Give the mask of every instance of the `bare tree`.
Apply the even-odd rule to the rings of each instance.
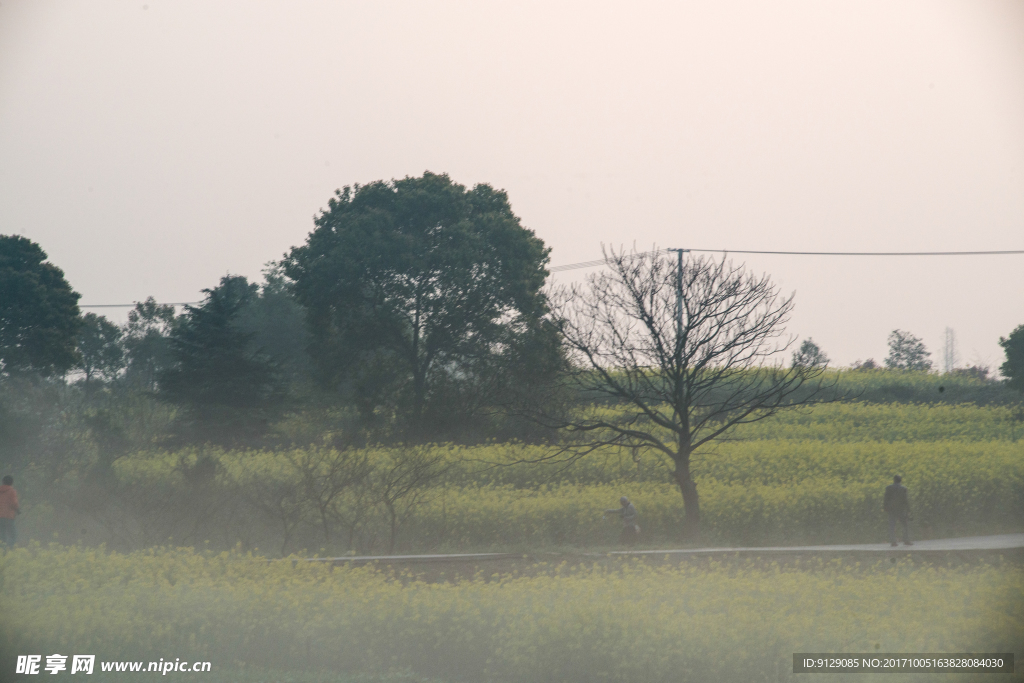
[[[663,252],[604,253],[610,270],[590,277],[586,283],[555,293],[555,310],[573,365],[570,378],[582,395],[614,402],[613,407],[594,400],[562,415],[542,415],[538,419],[563,429],[573,438],[551,458],[576,459],[608,445],[653,449],[668,460],[685,504],[684,535],[692,539],[700,538],[700,510],[698,488],[691,472],[691,458],[697,450],[726,435],[735,426],[762,420],[785,408],[824,400],[824,364],[800,365],[787,369],[777,360],[794,340],[783,337],[784,327],[793,308],[793,296],[782,297],[766,275],[755,276],[725,260],[678,255],[678,259],[667,258]]]
[[[450,457],[444,450],[420,446],[390,449],[377,457],[369,477],[370,488],[378,503],[384,507],[388,522],[388,554],[394,554],[399,529],[421,504],[427,501],[434,492],[432,485],[443,477],[452,465]]]
[[[302,494],[306,503],[314,509],[322,530],[325,543],[330,543],[332,536],[332,522],[338,517],[336,504],[348,490],[363,485],[371,470],[371,465],[366,451],[329,449],[322,447],[309,447],[288,452],[285,456],[301,484]]]
[[[260,463],[251,463],[248,467],[238,469],[233,479],[242,500],[251,508],[280,524],[282,540],[280,550],[282,557],[287,554],[297,531],[315,518],[315,512],[303,489],[303,483],[294,470],[276,466],[273,460],[265,459]]]

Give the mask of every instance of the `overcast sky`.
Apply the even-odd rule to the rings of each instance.
[[[920,251],[1024,249],[1024,2],[983,0],[738,2],[300,2],[145,0],[131,2],[0,0],[0,234],[22,234],[40,243],[87,304],[195,300],[227,272],[258,278],[263,265],[303,241],[336,187],[439,171],[466,185],[484,182],[506,190],[522,222],[553,248],[552,266],[600,258],[602,244],[743,250]],[[886,356],[886,334],[899,327],[922,337],[939,363],[945,327],[955,328],[963,363],[1002,363],[998,338],[1024,322],[1024,256],[881,258],[736,256],[797,295],[790,333],[815,339],[838,364]],[[119,321],[125,310],[105,310]]]

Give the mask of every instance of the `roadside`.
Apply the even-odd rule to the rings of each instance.
[[[335,565],[373,566],[395,574],[396,578],[431,582],[464,580],[471,578],[493,579],[561,572],[580,567],[600,566],[615,569],[633,561],[648,564],[706,564],[728,562],[743,564],[776,564],[787,568],[825,562],[862,563],[869,567],[886,560],[894,562],[905,559],[916,563],[955,565],[1006,561],[1024,565],[1024,533],[994,535],[925,540],[909,546],[890,547],[889,543],[803,546],[731,547],[563,552],[348,556],[306,559],[313,562],[329,562]]]

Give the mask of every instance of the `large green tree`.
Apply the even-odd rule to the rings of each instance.
[[[121,344],[122,330],[103,316],[87,312],[82,318],[82,324],[78,337],[78,348],[80,359],[78,366],[84,375],[84,381],[87,388],[93,380],[113,380],[124,367],[124,350]]]
[[[1001,374],[1006,377],[1008,386],[1024,393],[1024,325],[1019,325],[1005,338],[1000,338],[999,343],[1004,349],[1006,356],[1006,360],[1000,367]]]
[[[0,235],[0,373],[9,374],[32,370],[43,375],[63,374],[77,363],[76,337],[80,324],[78,301],[80,295],[72,290],[61,269],[46,260],[48,256],[39,245],[24,237],[16,235]]]
[[[508,375],[497,369],[504,355],[542,347],[546,359],[558,354],[541,321],[548,310],[543,292],[549,249],[514,215],[506,193],[481,183],[468,190],[446,176],[427,172],[422,176],[339,189],[316,221],[305,245],[293,248],[284,262],[285,272],[294,282],[295,295],[306,310],[312,337],[311,348],[320,376],[327,384],[348,390],[367,419],[395,414],[402,420],[407,435],[436,438],[439,426],[450,416],[453,396],[472,403],[459,408],[465,414],[495,400],[493,391]]]
[[[224,276],[217,288],[204,290],[207,298],[198,306],[188,306],[183,320],[171,332],[172,365],[158,375],[159,393],[183,411],[178,430],[188,439],[230,445],[251,443],[262,435],[281,408],[283,397],[282,387],[272,362],[253,342],[253,334],[239,327],[240,314],[258,296],[258,286],[239,276]]]

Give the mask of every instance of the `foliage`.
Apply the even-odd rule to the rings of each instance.
[[[836,382],[835,391],[851,400],[883,404],[925,403],[932,404],[959,404],[972,403],[980,405],[1016,403],[1020,397],[1001,383],[988,381],[974,373],[956,372],[945,374],[879,369],[872,370],[829,371],[831,379]]]
[[[18,235],[0,235],[0,373],[35,371],[45,376],[62,374],[76,364],[78,358],[75,347],[75,337],[80,325],[78,302],[80,295],[72,290],[60,268],[46,261],[47,255],[37,243]]]
[[[250,336],[252,347],[258,349],[270,359],[282,379],[289,384],[292,392],[302,392],[312,373],[308,349],[311,339],[305,320],[304,312],[292,293],[292,284],[285,278],[281,264],[272,263],[264,271],[264,279],[257,296],[251,297],[238,313],[235,326]]]
[[[54,451],[63,451],[61,460],[67,460],[62,469],[72,468],[78,454],[72,446],[81,432],[81,425],[69,424],[79,392],[52,378],[42,378],[25,375],[0,378],[0,470],[19,473],[30,463],[40,470],[41,477],[48,481],[60,463],[55,462]]]
[[[69,384],[54,378],[43,379],[21,376],[0,379],[0,470],[25,474],[19,480],[19,490],[25,491],[28,501],[51,502],[62,508],[74,501],[73,491],[104,471],[111,462],[128,454],[154,448],[156,440],[167,432],[173,417],[173,408],[152,396],[127,389],[119,381],[87,390],[80,384]]]
[[[960,368],[954,368],[947,373],[953,376],[963,376],[979,380],[983,382],[991,382],[995,380],[989,376],[991,371],[988,366],[976,365]]]
[[[343,390],[359,407],[367,425],[379,432],[397,416],[407,434],[419,439],[450,435],[499,399],[501,379],[534,373],[528,364],[509,369],[501,350],[533,338],[535,346],[547,340],[540,322],[547,310],[542,290],[549,249],[514,216],[506,194],[482,183],[468,191],[445,176],[427,172],[421,177],[344,188],[335,194],[304,245],[294,248],[284,263],[285,272],[294,282],[294,293],[306,309],[313,336],[313,355],[324,384]]]
[[[928,358],[931,354],[927,350],[921,339],[908,332],[898,329],[892,331],[888,338],[889,353],[885,360],[885,366],[889,369],[916,371],[927,371],[931,369],[932,363]]]
[[[87,312],[82,318],[82,326],[78,334],[77,346],[80,356],[79,367],[84,374],[84,380],[86,385],[94,379],[105,381],[113,380],[124,367],[124,350],[121,344],[122,332],[120,328],[112,323],[103,316]]]
[[[153,297],[148,297],[144,302],[136,303],[135,307],[128,313],[128,320],[123,329],[123,343],[127,361],[125,380],[131,388],[152,392],[156,390],[158,376],[173,363],[170,342],[171,332],[180,321],[175,315],[174,306],[158,304]]]
[[[95,534],[114,546],[127,549],[147,546],[173,538],[180,543],[213,543],[213,547],[230,547],[239,541],[248,548],[260,546],[282,555],[303,547],[328,547],[339,553],[355,548],[367,552],[391,552],[400,541],[404,550],[425,542],[409,530],[417,527],[414,518],[436,498],[443,496],[443,478],[455,462],[446,449],[418,447],[362,450],[310,447],[275,451],[231,451],[209,448],[135,454],[109,462],[111,477],[104,481],[90,481],[89,495],[74,498],[82,525],[87,518]],[[30,509],[24,527],[26,535],[32,535],[35,516]]]
[[[827,366],[829,362],[829,358],[810,337],[801,343],[798,351],[793,352],[792,357],[792,367],[823,367]]]
[[[253,335],[239,328],[237,323],[240,312],[256,298],[258,287],[240,276],[224,276],[217,288],[204,290],[207,299],[198,307],[189,306],[184,319],[173,331],[170,339],[174,364],[159,375],[161,396],[183,409],[182,426],[192,440],[222,444],[245,443],[264,434],[273,418],[280,414],[283,397],[283,387],[274,367],[268,357],[252,344]]]
[[[1001,374],[1007,378],[1007,385],[1019,391],[1024,392],[1024,325],[1020,325],[1011,332],[1007,338],[1000,337],[999,343],[1005,351],[1006,359],[1000,367]]]
[[[260,670],[331,671],[340,676],[406,670],[451,681],[561,681],[630,680],[649,682],[803,680],[791,672],[793,652],[1019,652],[1024,642],[1024,572],[1012,563],[954,567],[916,566],[906,561],[868,565],[813,561],[783,567],[769,562],[683,566],[631,563],[610,566],[534,567],[528,576],[485,576],[454,582],[430,583],[359,568],[312,562],[270,562],[239,552],[217,554],[161,548],[125,555],[72,547],[19,548],[1,557],[0,648],[6,653],[89,652],[101,660],[155,660],[172,655],[213,662],[216,669],[236,671],[240,680],[262,680]]]

